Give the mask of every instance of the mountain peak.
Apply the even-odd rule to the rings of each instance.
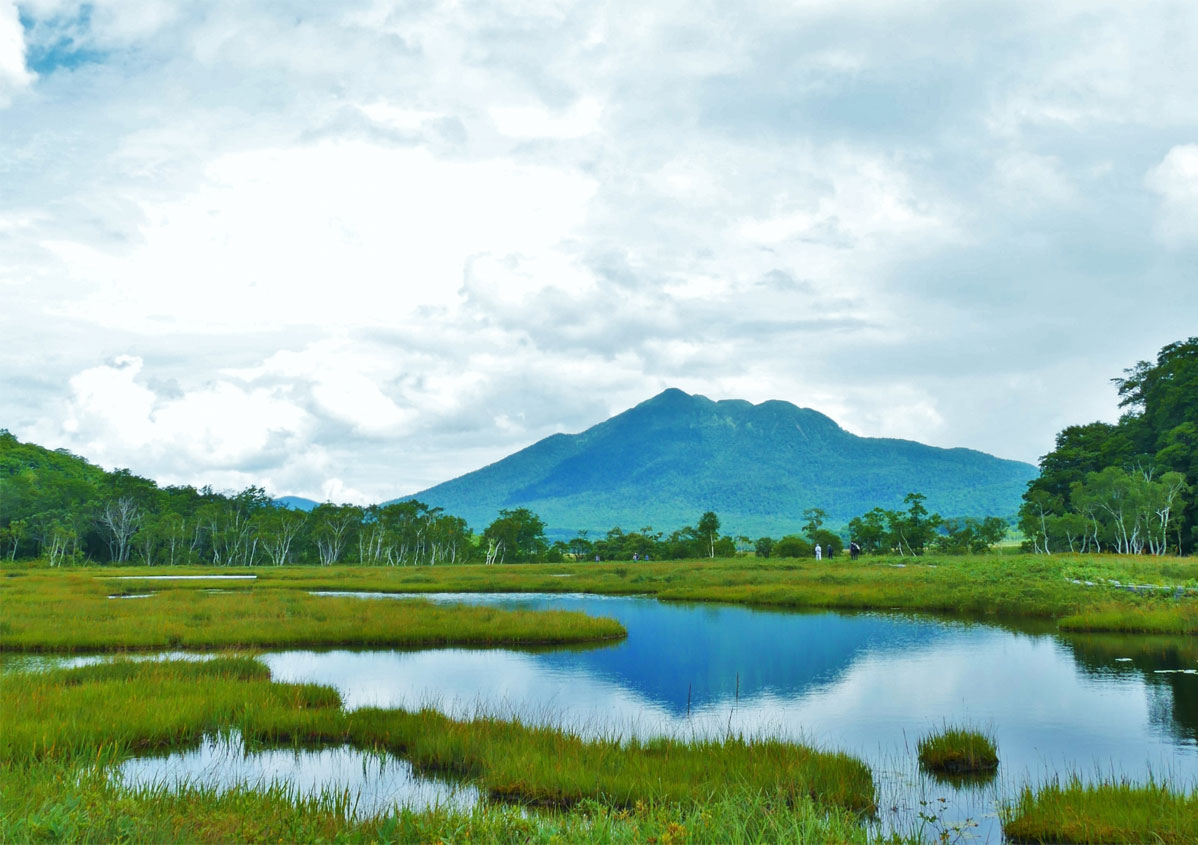
[[[741,399],[716,400],[670,387],[655,396],[580,433],[549,437],[489,466],[416,494],[416,498],[464,517],[477,529],[486,526],[502,508],[529,507],[559,532],[652,526],[667,532],[694,522],[703,511],[715,509],[729,532],[782,534],[798,530],[804,508],[823,507],[832,522],[842,524],[874,507],[899,508],[905,495],[915,490],[928,496],[927,506],[947,516],[1013,515],[1027,482],[1037,474],[1034,467],[968,450],[941,449],[910,441],[857,437],[822,413],[778,399],[754,404]]]
[[[674,407],[692,405],[710,401],[707,397],[696,394],[692,395],[676,387],[668,387],[658,394],[640,403],[636,407]]]

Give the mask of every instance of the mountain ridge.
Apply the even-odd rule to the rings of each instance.
[[[843,524],[874,506],[897,508],[906,492],[918,491],[928,496],[928,507],[949,516],[1014,515],[1027,482],[1039,474],[1034,466],[961,447],[946,449],[908,440],[854,436],[825,414],[784,401],[715,400],[671,388],[577,434],[553,434],[500,460],[402,499],[417,499],[464,517],[476,530],[486,526],[502,508],[527,507],[540,515],[555,532],[650,526],[667,531],[693,523],[704,510],[715,510],[731,532],[780,534],[798,529],[805,507],[823,507],[832,523]]]

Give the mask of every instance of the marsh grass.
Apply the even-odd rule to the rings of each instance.
[[[0,816],[0,839],[6,842],[63,841],[90,843],[294,842],[395,843],[452,842],[511,843],[704,843],[866,843],[869,835],[853,814],[804,801],[794,804],[734,787],[713,796],[703,804],[679,804],[651,799],[623,809],[588,800],[565,811],[531,812],[509,805],[482,803],[466,811],[443,808],[416,810],[398,808],[369,819],[349,819],[345,795],[328,794],[306,797],[278,787],[219,790],[197,786],[123,788],[96,766],[50,765],[16,777],[0,766],[0,782],[5,788],[5,810]]]
[[[1158,843],[1169,845],[1198,842],[1198,790],[1193,789],[1187,794],[1156,782],[1140,785],[1111,780],[1095,784],[1085,784],[1075,777],[1064,784],[1052,783],[1037,789],[1025,788],[1015,802],[1002,810],[1003,832],[1012,842],[1094,843]]]
[[[1113,632],[1186,635],[1198,633],[1198,601],[1172,602],[1166,599],[1160,607],[1147,606],[1135,607],[1113,605],[1096,607],[1061,618],[1058,623],[1061,631],[1080,632]]]
[[[453,831],[478,830],[484,841],[537,841],[559,836],[590,841],[642,841],[650,837],[679,842],[696,833],[723,841],[757,841],[764,836],[797,837],[796,841],[864,841],[860,820],[874,808],[874,786],[866,765],[849,756],[773,740],[587,740],[562,731],[498,719],[454,720],[435,712],[367,709],[345,713],[335,690],[317,685],[272,683],[268,668],[249,657],[222,656],[203,662],[118,660],[78,668],[0,675],[0,705],[6,717],[0,737],[0,783],[5,795],[0,837],[6,841],[41,838],[92,840],[363,839],[459,839]],[[277,787],[224,790],[194,785],[169,793],[158,787],[117,789],[94,775],[130,755],[193,748],[206,736],[235,730],[255,745],[318,747],[346,744],[367,751],[387,751],[408,759],[416,771],[470,781],[497,799],[552,811],[520,818],[493,806],[465,814],[450,808],[400,813],[364,824],[351,819],[344,797],[331,792],[308,799]]]
[[[921,738],[917,745],[917,754],[921,767],[930,772],[950,776],[976,776],[995,772],[999,764],[996,745],[992,737],[968,728],[953,726],[946,726],[941,730],[933,732]]]
[[[256,589],[277,587],[301,590],[407,592],[584,592],[617,595],[643,594],[674,601],[723,602],[774,608],[919,611],[970,616],[991,621],[1039,619],[1064,621],[1070,630],[1198,634],[1198,595],[1188,592],[1178,599],[1165,591],[1198,583],[1198,559],[1103,555],[1013,555],[929,556],[918,558],[864,558],[854,563],[844,557],[818,563],[802,559],[746,558],[686,561],[435,567],[262,567],[251,571],[259,576]],[[1160,585],[1162,592],[1134,593],[1112,586],[1108,581]],[[113,574],[146,574],[146,569],[125,568]],[[140,590],[146,582],[128,581],[129,591]],[[202,573],[214,570],[193,567],[179,572]],[[158,599],[111,604],[146,605]],[[1096,579],[1094,587],[1075,582]]]
[[[993,620],[1038,618],[1061,621],[1067,630],[1198,635],[1198,559],[1107,555],[1021,555],[868,557],[854,563],[843,557],[819,563],[803,559],[745,558],[711,560],[440,567],[258,567],[250,569],[107,567],[105,575],[194,574],[256,574],[256,582],[226,582],[234,593],[254,594],[269,589],[405,592],[585,592],[615,595],[648,594],[665,600],[739,603],[765,607],[807,609],[882,609],[960,614]],[[153,598],[135,602],[107,601],[112,605],[138,605],[145,611],[171,594],[194,594],[211,585],[201,582],[93,581],[92,591],[110,593],[115,582],[128,592],[144,592],[147,586],[162,591]],[[24,565],[1,566],[0,590],[8,591],[15,579],[49,577],[51,582],[98,573],[98,568],[49,572]],[[1161,592],[1137,593],[1119,589],[1111,581],[1159,586]],[[1179,587],[1189,590],[1177,599],[1170,592]],[[314,621],[318,609],[302,607]],[[0,631],[0,646],[12,636]],[[338,615],[330,606],[329,620]],[[0,593],[6,604],[14,600]]]
[[[313,596],[299,590],[262,585],[214,594],[201,586],[204,582],[164,582],[152,598],[138,601],[109,600],[112,581],[96,579],[90,571],[25,572],[0,579],[0,602],[4,609],[4,624],[0,628],[0,651],[101,651],[175,648],[206,649],[290,646],[330,647],[475,645],[538,645],[593,642],[623,638],[626,632],[617,621],[574,612],[517,610],[489,607],[440,605],[422,601],[368,602],[342,597]]]

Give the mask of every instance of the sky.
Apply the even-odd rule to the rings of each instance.
[[[1113,376],[1198,330],[1198,9],[1194,0],[980,0],[792,0],[788,2],[500,2],[236,2],[0,0],[0,424],[16,436],[159,480],[366,503],[411,493],[491,462],[554,432],[578,432],[671,386],[717,399],[785,400],[824,412],[856,434],[906,438],[1035,462],[1065,425],[1119,417]]]

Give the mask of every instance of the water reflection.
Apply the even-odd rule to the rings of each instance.
[[[1198,780],[1198,743],[1194,739],[1198,676],[1156,670],[1196,668],[1198,661],[1190,638],[1139,642],[1139,638],[1070,637],[950,620],[880,614],[782,613],[723,606],[666,604],[647,599],[564,595],[441,595],[433,600],[573,609],[618,619],[628,630],[628,639],[609,647],[582,651],[535,653],[505,650],[447,649],[417,652],[284,652],[264,656],[277,679],[326,682],[339,688],[347,707],[432,705],[451,715],[511,714],[589,734],[717,736],[730,732],[781,735],[847,751],[866,759],[879,779],[883,806],[897,806],[894,823],[909,825],[927,801],[946,800],[959,821],[976,820],[980,839],[998,840],[997,797],[1060,774],[1112,775],[1143,781],[1151,773],[1188,785]],[[996,784],[965,786],[936,782],[918,772],[913,750],[919,736],[948,722],[982,728],[997,738],[1002,771]]]
[[[128,786],[164,785],[175,789],[181,784],[211,786],[223,791],[236,786],[266,786],[277,784],[305,796],[349,794],[349,814],[356,818],[367,818],[401,807],[420,809],[435,807],[472,808],[479,800],[479,792],[469,785],[457,785],[416,775],[409,763],[388,754],[366,753],[348,746],[311,750],[289,749],[244,750],[239,733],[206,737],[198,748],[165,756],[133,758],[122,763],[116,771]]]

